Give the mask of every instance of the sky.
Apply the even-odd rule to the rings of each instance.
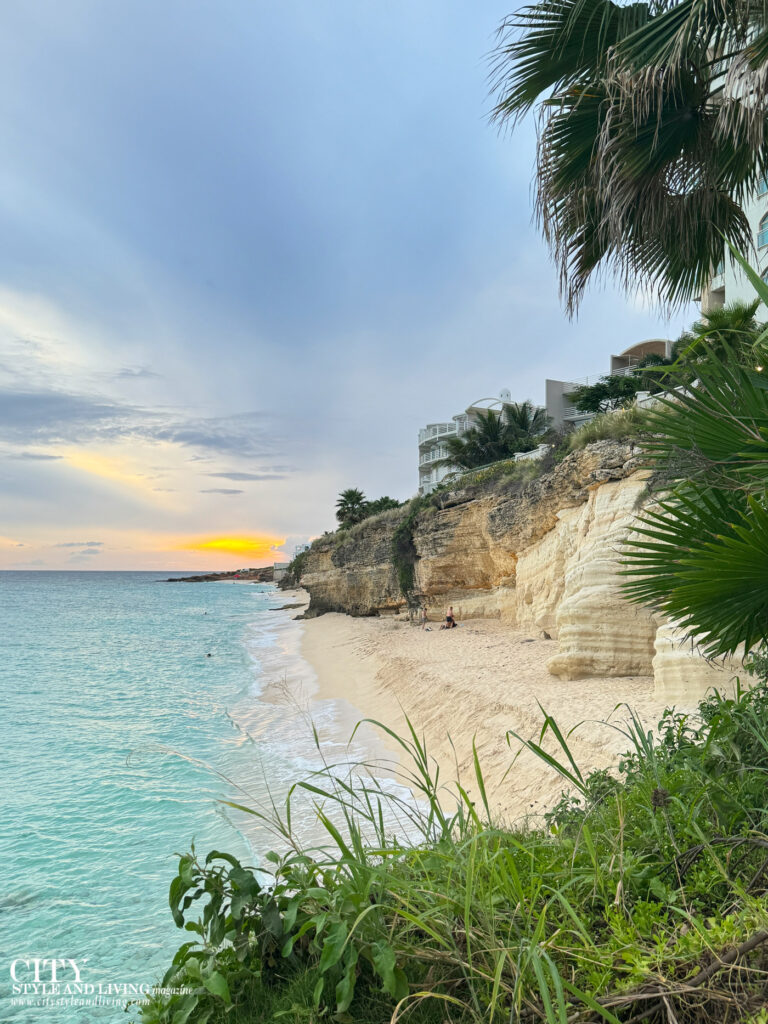
[[[507,387],[515,400],[543,402],[545,378],[576,379],[608,370],[610,355],[648,337],[676,337],[696,312],[689,308],[667,321],[643,299],[607,286],[590,290],[575,321],[568,320],[558,296],[557,275],[531,216],[536,124],[529,119],[510,136],[489,125],[488,57],[499,22],[514,9],[506,2],[311,0],[129,0],[6,0],[0,20],[0,569],[219,569],[287,560],[296,545],[333,528],[336,495],[348,486],[405,500],[417,489],[417,431]]]

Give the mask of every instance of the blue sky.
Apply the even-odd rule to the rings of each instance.
[[[0,567],[139,568],[232,564],[201,544],[226,536],[261,538],[246,561],[262,560],[332,526],[335,494],[347,485],[404,498],[416,491],[417,430],[507,386],[515,398],[542,401],[545,377],[581,377],[607,369],[609,355],[649,336],[676,336],[694,310],[667,321],[611,287],[589,293],[577,321],[569,323],[558,299],[556,274],[531,219],[535,136],[532,122],[503,138],[488,123],[487,55],[507,3],[327,2],[72,0],[67,3],[11,0],[0,15],[0,226],[4,243],[0,251]]]

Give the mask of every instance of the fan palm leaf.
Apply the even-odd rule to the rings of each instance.
[[[628,575],[636,577],[624,585],[627,595],[676,620],[682,629],[695,636],[703,652],[711,657],[734,653],[742,643],[747,650],[763,641],[768,634],[768,511],[765,494],[744,498],[740,492],[706,487],[687,487],[643,514],[629,543]]]
[[[656,471],[651,484],[660,495],[656,505],[644,511],[637,519],[626,547],[626,592],[629,598],[649,605],[679,623],[710,656],[732,654],[742,643],[748,649],[768,639],[768,381],[753,364],[752,352],[764,358],[762,335],[739,348],[733,346],[732,319],[713,317],[710,326],[718,329],[713,342],[701,324],[694,381],[684,360],[665,370],[668,392],[649,413],[648,426],[653,435],[644,442],[649,466]],[[747,326],[752,339],[759,328],[750,320],[755,308],[747,304],[741,312],[740,324]]]
[[[620,6],[608,0],[538,0],[505,22],[493,57],[492,79],[497,101],[492,115],[500,125],[512,125],[537,103],[541,115],[536,180],[536,212],[560,270],[562,291],[572,312],[594,275],[612,274],[628,289],[646,286],[668,307],[699,295],[723,255],[723,238],[743,252],[752,244],[744,208],[768,166],[768,7],[732,0],[713,5],[699,0]]]

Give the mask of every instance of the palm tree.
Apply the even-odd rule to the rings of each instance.
[[[721,357],[725,347],[752,362],[750,355],[755,344],[765,325],[757,321],[756,314],[761,300],[757,299],[751,302],[733,302],[721,308],[702,313],[701,319],[692,326],[691,330],[683,333],[674,346],[674,353],[677,358],[693,366],[701,361],[703,350],[710,351]]]
[[[707,655],[732,654],[742,642],[748,650],[768,638],[768,383],[755,362],[768,358],[765,337],[757,339],[747,360],[721,335],[716,346],[702,337],[697,343],[696,385],[692,386],[690,370],[683,361],[668,371],[667,383],[674,389],[649,416],[652,439],[646,443],[660,496],[657,505],[639,516],[636,533],[627,543],[628,596],[663,612],[696,637]],[[768,301],[768,286],[759,283],[761,300]]]
[[[363,492],[356,488],[350,488],[341,492],[336,503],[336,517],[343,528],[353,525],[363,520],[367,514],[368,503]]]
[[[449,453],[447,461],[460,468],[475,468],[508,457],[510,436],[508,429],[501,415],[493,410],[488,410],[483,412],[478,412],[475,423],[463,436],[447,439],[446,444]]]
[[[532,439],[546,432],[550,424],[550,419],[543,408],[534,406],[530,399],[520,403],[509,403],[504,406],[504,418],[508,427],[517,433],[518,437],[526,439]]]
[[[489,410],[477,413],[474,425],[460,437],[450,438],[445,442],[448,452],[447,462],[459,468],[466,469],[474,468],[508,458],[518,452],[529,451],[535,447],[534,438],[546,431],[550,422],[545,411],[526,400],[526,402],[506,404],[501,411]]]
[[[492,116],[500,126],[512,126],[536,105],[541,116],[536,176],[537,214],[555,257],[568,310],[573,313],[591,276],[605,272],[615,275],[628,291],[643,287],[666,305],[676,305],[699,295],[723,257],[723,235],[739,252],[749,251],[751,235],[743,207],[768,169],[768,7],[743,0],[666,0],[662,3],[638,2],[620,6],[611,0],[536,0],[503,23],[492,63],[492,80],[497,99]]]

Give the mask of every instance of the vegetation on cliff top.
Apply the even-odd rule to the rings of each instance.
[[[521,403],[509,403],[504,405],[500,412],[490,410],[479,412],[473,425],[461,436],[447,438],[444,442],[448,454],[444,462],[459,469],[471,469],[506,459],[517,453],[531,451],[541,442],[550,422],[544,409],[535,407],[529,400]]]
[[[374,500],[368,500],[360,489],[354,488],[348,488],[340,493],[336,506],[336,517],[341,529],[355,525],[376,514],[400,506],[401,502],[388,496],[383,496]]]

